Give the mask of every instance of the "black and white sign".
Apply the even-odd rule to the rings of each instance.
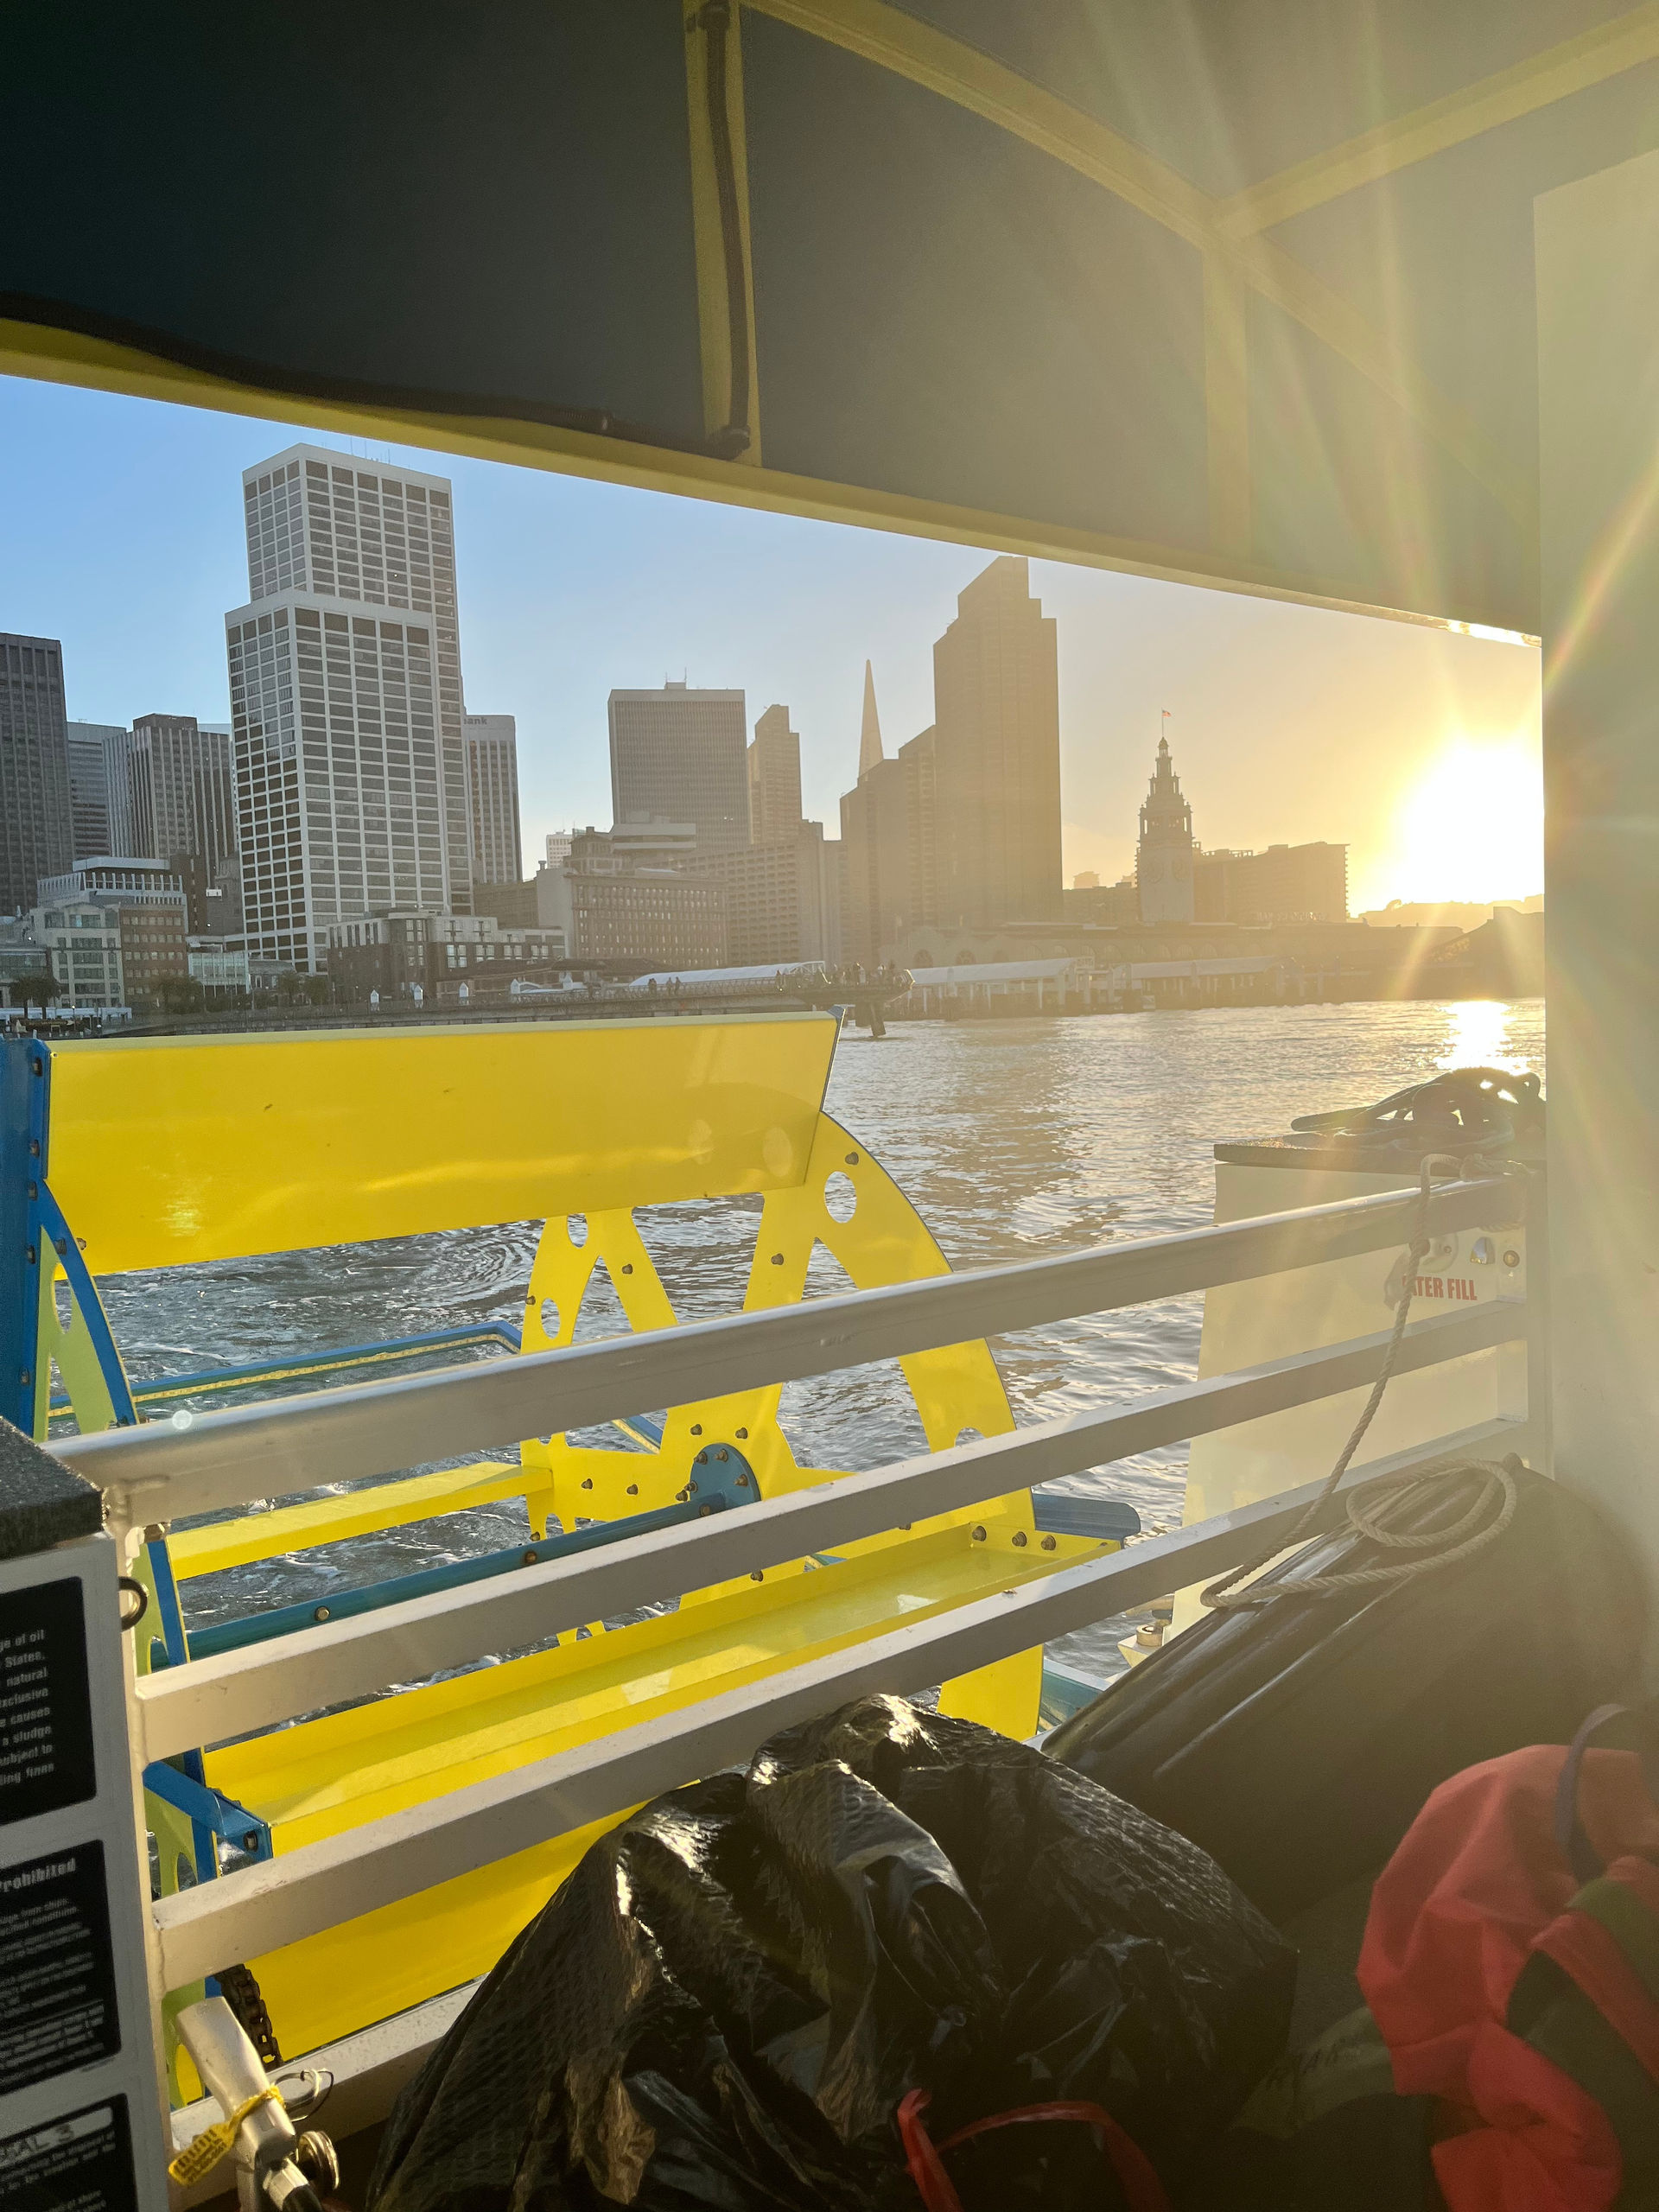
[[[126,2098],[118,2094],[104,2101],[0,2140],[0,2212],[137,2212]]]
[[[71,1577],[0,1594],[0,1826],[29,1819],[88,1801],[96,1794],[96,1776],[89,1694],[82,1583]]]
[[[102,1846],[95,1840],[0,1871],[0,2095],[115,2055],[121,2047]]]
[[[145,1921],[149,1905],[128,1736],[126,1676],[131,1662],[119,1629],[118,1544],[101,1533],[0,1560],[0,2212],[167,2212],[168,2143],[145,1977]]]

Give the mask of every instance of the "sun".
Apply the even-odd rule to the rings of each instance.
[[[1518,732],[1487,741],[1463,735],[1449,741],[1403,795],[1396,810],[1388,874],[1390,895],[1404,900],[1453,900],[1479,902],[1529,895],[1543,882],[1543,802],[1541,763],[1536,739]]]

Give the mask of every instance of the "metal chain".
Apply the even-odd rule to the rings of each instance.
[[[1373,1421],[1395,1368],[1422,1260],[1433,1243],[1428,1220],[1436,1169],[1459,1176],[1491,1168],[1476,1155],[1462,1161],[1449,1154],[1428,1154],[1421,1160],[1421,1198],[1416,1226],[1406,1249],[1402,1291],[1383,1362],[1363,1411],[1324,1484],[1289,1532],[1263,1554],[1204,1588],[1200,1603],[1216,1611],[1259,1609],[1284,1597],[1309,1598],[1343,1589],[1383,1585],[1452,1565],[1497,1539],[1512,1520],[1518,1496],[1515,1476],[1520,1463],[1512,1456],[1502,1463],[1465,1459],[1377,1477],[1357,1486],[1347,1499],[1347,1517],[1352,1533],[1387,1548],[1430,1554],[1402,1562],[1239,1589],[1234,1588],[1301,1541],[1319,1520]],[[1474,1471],[1484,1478],[1476,1500],[1452,1527],[1426,1535],[1397,1535],[1389,1524],[1420,1505],[1447,1482]]]

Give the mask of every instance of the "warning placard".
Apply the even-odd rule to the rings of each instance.
[[[125,2098],[118,2095],[99,2104],[0,2141],[0,2212],[136,2212],[137,2198]]]
[[[120,2042],[102,1846],[95,1841],[0,1871],[0,2095],[115,2055]]]
[[[80,1581],[70,1578],[0,1594],[0,1824],[16,1822],[86,1801],[94,1796],[96,1783]]]

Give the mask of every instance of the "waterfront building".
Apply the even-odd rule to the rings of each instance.
[[[1276,843],[1262,851],[1221,849],[1193,852],[1195,918],[1201,922],[1223,920],[1252,924],[1306,921],[1339,922],[1348,919],[1347,845],[1319,841],[1296,845]]]
[[[837,963],[840,957],[838,852],[824,840],[821,823],[798,823],[794,833],[726,855],[698,855],[687,864],[690,872],[721,886],[726,893],[728,959],[738,967],[814,961]]]
[[[1061,918],[1067,924],[1090,923],[1098,925],[1134,925],[1141,920],[1140,892],[1133,876],[1128,876],[1111,885],[1078,881],[1063,893]]]
[[[20,914],[35,906],[41,880],[60,874],[75,858],[61,645],[57,639],[0,632],[0,914]]]
[[[943,923],[975,926],[1059,917],[1062,877],[1057,626],[1029,590],[1028,563],[1023,557],[1002,556],[992,562],[959,595],[957,616],[934,647],[934,791],[931,804],[938,880],[931,906]]]
[[[327,925],[342,917],[377,910],[472,911],[474,878],[449,480],[405,468],[350,467],[338,452],[302,444],[244,473],[251,600],[226,616],[240,823],[245,922],[253,967],[316,972],[326,964]]]
[[[567,950],[563,931],[556,929],[505,927],[486,916],[414,912],[351,918],[331,925],[327,932],[327,969],[342,1003],[366,1004],[375,991],[385,1000],[410,996],[416,984],[434,1001],[456,1001],[464,983],[469,998],[505,995],[516,978],[556,984]]]
[[[757,845],[786,842],[793,838],[803,821],[800,740],[790,725],[789,709],[782,704],[772,704],[758,718],[747,754],[750,840]]]
[[[519,883],[521,880],[522,854],[515,718],[509,715],[468,715],[463,717],[472,824],[472,849],[475,906],[478,887]]]
[[[0,978],[17,1002],[32,995],[39,1001],[47,975],[52,978],[54,1004],[73,1010],[123,1007],[127,1002],[123,957],[123,929],[119,915],[90,900],[71,899],[48,903],[10,922],[0,922]]]
[[[124,727],[69,720],[67,724],[73,860],[131,849],[129,842],[118,843],[113,833],[110,785],[111,742],[124,740],[129,734]]]
[[[569,961],[578,969],[596,967],[701,969],[725,966],[728,960],[726,893],[719,884],[672,870],[613,865],[586,867],[573,863],[540,868],[536,878],[540,925],[562,932]]]
[[[745,701],[742,690],[693,690],[683,682],[665,683],[660,690],[614,690],[609,696],[608,719],[613,820],[617,823],[654,817],[693,823],[699,851],[713,853],[741,849],[750,842]]]
[[[237,935],[207,933],[189,936],[187,940],[188,972],[191,981],[200,983],[208,996],[251,991],[251,976],[245,939]]]
[[[1182,795],[1166,739],[1160,736],[1147,798],[1141,806],[1136,871],[1141,921],[1150,924],[1189,923],[1194,919],[1193,849],[1191,806]]]

